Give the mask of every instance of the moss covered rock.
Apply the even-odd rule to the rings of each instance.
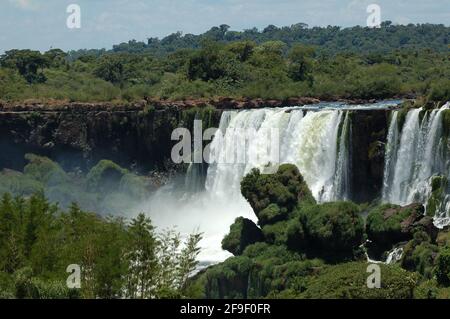
[[[431,180],[431,195],[427,203],[427,215],[433,216],[442,209],[441,205],[443,205],[443,200],[447,193],[448,185],[448,179],[444,176],[433,176]]]
[[[274,223],[281,220],[286,219],[298,204],[300,202],[304,202],[315,203],[314,197],[296,166],[289,164],[283,164],[279,168],[276,174],[261,174],[258,169],[253,169],[249,174],[245,176],[241,183],[241,190],[242,194],[250,204],[259,220],[261,225],[265,224]]]
[[[230,232],[226,235],[222,241],[222,248],[228,251],[237,256],[241,254],[247,246],[248,246],[264,239],[262,232],[251,220],[242,217],[238,217],[235,221],[230,227]]]
[[[52,186],[68,182],[69,178],[63,169],[56,163],[46,157],[39,156],[32,154],[26,154],[25,157],[28,163],[24,168],[24,174],[31,178],[48,186]]]
[[[423,205],[419,204],[413,204],[403,207],[391,204],[384,204],[374,208],[370,211],[366,221],[366,231],[372,247],[377,249],[376,253],[378,254],[391,249],[394,244],[412,239],[413,234],[416,229],[423,229],[423,227],[427,227],[430,225],[422,225],[419,223],[423,217],[424,211]]]
[[[419,231],[414,234],[414,238],[405,245],[403,250],[403,254],[400,263],[403,268],[410,271],[414,271],[419,273],[426,278],[431,278],[438,250],[439,250],[438,246],[432,244],[430,237],[424,232]]]
[[[109,160],[102,160],[89,171],[87,178],[87,183],[88,189],[101,192],[106,191],[115,190],[119,188],[120,182],[124,175],[128,174],[128,170],[121,167],[115,163]]]
[[[288,230],[288,246],[306,251],[310,254],[321,256],[327,259],[344,258],[353,256],[353,251],[362,244],[364,233],[364,223],[362,219],[359,215],[359,207],[351,202],[336,202],[319,205],[312,205],[300,207],[299,210],[298,222],[292,222]]]
[[[261,298],[278,294],[282,291],[289,290],[300,291],[304,290],[310,275],[314,274],[317,268],[322,266],[323,262],[319,260],[303,260],[301,256],[289,250],[284,246],[271,245],[264,243],[257,243],[247,247],[242,256],[232,257],[220,264],[211,267],[197,277],[195,281],[203,286],[203,298]]]

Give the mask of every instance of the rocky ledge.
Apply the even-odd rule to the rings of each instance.
[[[149,98],[136,102],[122,103],[107,102],[89,103],[50,100],[44,102],[35,100],[31,100],[15,103],[0,102],[0,112],[14,112],[37,111],[98,111],[138,111],[148,107],[152,107],[156,109],[174,108],[187,109],[197,107],[206,107],[210,106],[219,109],[251,109],[269,107],[308,105],[320,103],[320,99],[305,97],[292,98],[280,100],[270,99],[239,99],[223,97],[213,99],[195,99],[173,100],[168,100]]]

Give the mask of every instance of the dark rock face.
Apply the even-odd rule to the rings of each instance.
[[[82,107],[73,107],[66,110],[56,110],[34,112],[28,111],[12,111],[0,112],[0,167],[21,170],[26,163],[24,156],[27,152],[46,156],[60,163],[63,168],[70,170],[79,168],[86,171],[102,159],[109,159],[125,167],[135,167],[148,170],[155,169],[166,170],[171,164],[170,158],[172,146],[178,141],[171,141],[171,132],[178,127],[184,127],[191,129],[193,121],[197,111],[182,111],[176,107],[166,108],[162,110],[151,109],[101,109]],[[210,110],[209,125],[215,125],[220,121],[221,110]]]
[[[360,110],[352,112],[351,154],[351,200],[358,202],[369,202],[381,195],[383,179],[385,144],[387,139],[389,115],[390,111],[384,110]]]

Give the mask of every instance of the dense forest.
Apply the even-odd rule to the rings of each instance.
[[[211,40],[226,43],[241,41],[252,41],[258,44],[270,41],[282,41],[289,48],[297,44],[317,46],[320,52],[334,55],[341,52],[364,53],[374,52],[381,53],[388,53],[397,49],[421,49],[426,48],[441,52],[448,52],[450,28],[444,25],[422,24],[395,25],[390,21],[386,21],[381,24],[381,28],[371,28],[358,26],[347,28],[342,28],[337,26],[319,27],[310,27],[306,24],[300,23],[289,26],[279,27],[270,25],[260,31],[256,28],[241,31],[231,31],[228,25],[213,26],[209,31],[199,35],[187,34],[183,35],[182,32],[176,32],[162,39],[154,38],[149,38],[146,43],[133,40],[113,46],[112,50],[82,50],[69,52],[71,59],[75,59],[81,55],[90,54],[100,55],[112,52],[141,53],[146,52],[159,56],[164,56],[181,49],[194,49],[199,48],[204,40]]]
[[[342,30],[338,27],[318,28],[308,28],[302,24],[285,28],[267,27],[264,31],[250,30],[242,32],[230,32],[227,26],[216,27],[200,36],[174,34],[161,40],[150,39],[148,44],[133,41],[115,46],[112,50],[87,50],[67,53],[55,48],[44,53],[28,50],[9,50],[0,57],[0,99],[6,101],[19,101],[27,99],[79,101],[112,101],[123,102],[139,100],[147,97],[176,100],[190,98],[212,98],[221,96],[244,98],[283,99],[291,97],[309,96],[327,100],[342,98],[380,99],[401,96],[427,95],[431,100],[449,100],[450,59],[448,54],[449,28],[441,25],[419,25],[397,26],[385,22],[379,30],[357,27]]]

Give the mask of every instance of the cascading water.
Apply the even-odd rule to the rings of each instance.
[[[443,135],[443,123],[442,116],[444,111],[450,107],[449,103],[437,110],[427,111],[420,109],[415,109],[408,112],[400,134],[398,126],[398,111],[394,112],[390,123],[386,152],[383,189],[383,201],[401,205],[405,205],[414,202],[420,202],[426,204],[431,195],[431,181],[433,176],[443,176],[450,180],[450,152],[448,142]],[[435,224],[440,227],[450,223],[450,196],[447,188],[447,193],[437,208],[435,216]]]
[[[255,134],[248,137],[248,141],[244,144],[250,146],[245,150],[247,158],[255,158],[249,155],[257,152],[266,147],[267,142],[265,133],[268,128],[279,129],[280,163],[290,163],[295,164],[303,175],[315,198],[320,202],[349,198],[349,151],[350,119],[349,112],[338,110],[326,110],[315,112],[307,112],[297,109],[293,110],[283,109],[265,109],[253,111],[225,111],[221,122],[220,129],[224,134],[224,138],[215,140],[211,143],[211,149],[220,160],[228,156],[236,158],[242,153],[242,143],[235,143],[240,137],[241,129],[254,129]],[[210,165],[206,180],[206,190],[211,194],[236,200],[242,199],[240,192],[240,180],[253,168],[263,168],[267,163],[263,161],[249,161],[234,163],[217,163]]]

